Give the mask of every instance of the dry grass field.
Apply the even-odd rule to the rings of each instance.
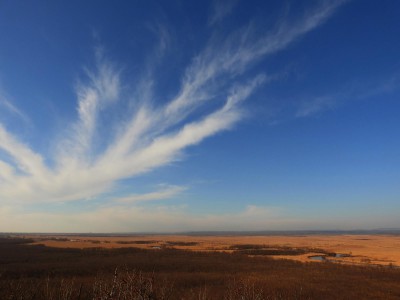
[[[111,236],[41,235],[18,236],[2,235],[0,239],[0,299],[60,299],[68,300],[79,299],[135,299],[148,300],[185,299],[208,300],[317,299],[400,299],[400,269],[398,265],[398,252],[399,240],[397,236],[371,235],[318,235],[296,236],[175,236],[158,235],[138,236]],[[324,257],[323,263],[313,262],[309,257],[315,255]]]
[[[400,266],[400,235],[321,235],[278,235],[256,236],[204,236],[168,235],[120,236],[99,236],[43,235],[29,235],[24,237],[33,239],[35,244],[42,244],[49,247],[66,248],[91,248],[95,247],[108,248],[123,248],[132,247],[146,249],[153,249],[170,248],[195,251],[207,251],[226,252],[243,251],[249,255],[268,256],[274,258],[284,258],[303,262],[312,261],[320,262],[327,261],[350,264],[371,265],[385,265]],[[299,250],[285,253],[285,249]]]

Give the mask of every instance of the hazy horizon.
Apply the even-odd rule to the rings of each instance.
[[[319,230],[315,229],[311,230],[298,229],[290,230],[266,230],[240,231],[219,231],[215,230],[205,231],[171,231],[135,232],[60,232],[54,232],[50,231],[46,232],[0,232],[0,235],[28,235],[26,236],[34,235],[77,236],[117,236],[154,236],[158,235],[169,236],[175,235],[190,236],[286,236],[309,235],[380,235],[384,234],[393,235],[400,235],[400,228],[377,228],[375,229],[360,229],[338,230],[333,229]]]
[[[372,230],[379,228],[400,228],[400,138],[400,40],[399,1],[379,2],[370,0],[268,1],[213,0],[200,2],[174,0],[170,1],[120,2],[94,1],[61,3],[41,1],[35,4],[11,2],[0,4],[0,225],[0,232],[96,232],[100,233],[123,232],[279,231]]]

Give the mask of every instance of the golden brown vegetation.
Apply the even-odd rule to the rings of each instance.
[[[316,234],[312,235],[281,235],[253,236],[200,236],[166,235],[128,236],[71,236],[43,235],[37,236],[31,235],[26,237],[34,239],[34,244],[43,244],[50,247],[69,248],[90,248],[94,247],[111,248],[136,247],[145,249],[164,248],[172,247],[178,249],[196,251],[215,251],[232,252],[236,250],[233,246],[248,245],[252,246],[251,252],[258,248],[266,250],[265,254],[270,257],[290,259],[305,262],[310,261],[310,256],[321,255],[326,255],[327,259],[332,261],[350,264],[371,265],[395,265],[400,266],[400,235],[329,235]],[[284,248],[298,251],[290,251],[284,254]],[[337,257],[328,254],[334,254],[341,254]],[[274,253],[274,249],[281,250]],[[257,251],[260,256],[262,251]]]
[[[290,260],[279,260],[257,255],[251,257],[239,251],[255,248],[252,244],[241,246],[233,245],[233,253],[189,251],[169,248],[157,249],[144,249],[129,247],[113,249],[97,248],[76,249],[52,248],[39,245],[26,245],[30,240],[2,238],[0,242],[0,299],[230,299],[398,299],[400,295],[400,270],[396,268],[374,266],[366,267],[328,263],[303,263]]]

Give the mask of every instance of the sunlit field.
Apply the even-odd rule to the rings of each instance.
[[[389,265],[400,266],[400,235],[328,235],[293,235],[243,236],[234,235],[228,236],[156,235],[134,236],[105,236],[53,235],[27,235],[26,237],[33,239],[35,245],[42,244],[50,247],[65,248],[91,248],[95,247],[108,248],[121,248],[132,247],[144,249],[160,249],[169,248],[194,251],[238,253],[243,253],[253,256],[267,256],[273,258],[283,258],[305,262],[310,261],[327,261],[350,264],[371,265]],[[321,256],[322,260],[314,257]]]
[[[141,236],[45,236],[33,235],[22,237],[3,237],[0,241],[0,299],[7,299],[398,299],[400,295],[400,271],[393,248],[399,243],[399,236],[362,235],[324,236],[319,235],[301,236],[166,236],[159,235]],[[309,256],[322,256],[324,260],[312,260]]]

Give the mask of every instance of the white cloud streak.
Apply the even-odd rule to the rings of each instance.
[[[163,105],[156,105],[150,101],[135,99],[139,104],[129,118],[121,122],[117,120],[110,127],[111,138],[106,141],[105,149],[99,150],[94,139],[99,133],[99,116],[106,114],[121,102],[126,100],[122,95],[121,71],[102,56],[98,54],[95,72],[87,72],[88,82],[79,84],[77,88],[77,120],[71,127],[68,135],[62,138],[53,157],[54,167],[44,164],[44,157],[22,142],[3,126],[0,126],[0,149],[12,157],[12,161],[0,161],[0,198],[3,203],[19,203],[56,202],[74,201],[93,198],[111,190],[119,180],[136,176],[176,161],[187,147],[198,144],[206,138],[231,128],[245,116],[240,106],[268,77],[261,74],[243,83],[237,81],[238,76],[250,68],[253,63],[284,48],[325,21],[343,1],[324,1],[322,5],[306,14],[300,19],[293,23],[281,22],[275,31],[259,36],[254,36],[250,27],[237,31],[220,42],[212,40],[202,52],[196,56],[186,70],[178,94]],[[206,115],[197,113],[197,109],[212,100],[221,105]],[[146,195],[125,197],[126,201],[150,200],[162,195],[156,193]],[[151,91],[147,94],[152,95],[152,83],[145,87]],[[112,128],[119,128],[118,132],[111,132]],[[169,190],[164,196],[173,195]]]
[[[212,9],[212,13],[210,17],[208,22],[209,26],[215,25],[217,23],[230,14],[235,6],[237,4],[238,0],[216,0],[213,2]]]
[[[361,87],[359,83],[349,83],[345,88],[337,89],[336,92],[324,95],[320,95],[310,99],[297,101],[294,116],[298,118],[303,118],[318,115],[324,112],[336,109],[341,106],[356,101],[362,101],[374,97],[392,93],[398,89],[400,80],[398,74],[395,74],[379,82],[371,82],[365,83],[365,81]],[[364,88],[367,84],[368,88]]]
[[[7,99],[4,95],[3,96],[0,90],[0,107],[5,108],[6,110],[10,112],[14,115],[19,117],[19,118],[25,122],[29,123],[29,118],[19,109],[9,101]]]
[[[115,199],[112,201],[119,203],[124,203],[126,204],[140,202],[152,201],[170,199],[180,194],[187,189],[186,187],[178,186],[169,186],[165,188],[158,191],[153,192],[144,194],[133,194],[128,196]]]
[[[337,104],[333,97],[324,96],[326,97],[318,97],[314,99],[307,101],[303,102],[300,106],[295,114],[295,117],[309,117],[316,114],[329,110],[330,110],[335,108]]]

